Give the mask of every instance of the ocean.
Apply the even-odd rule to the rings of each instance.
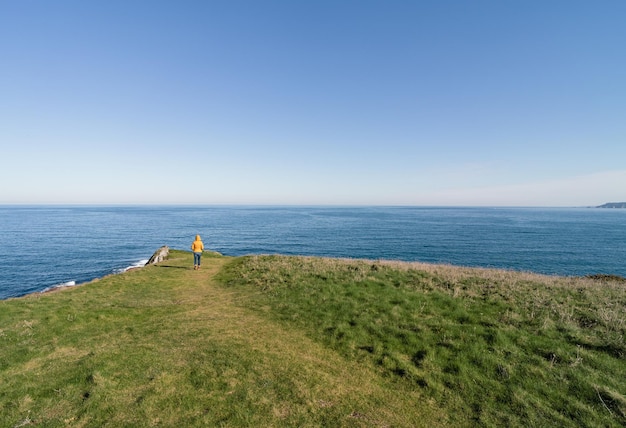
[[[579,276],[598,273],[626,276],[626,209],[562,208],[388,207],[240,206],[0,206],[0,299],[19,296],[63,285],[74,285],[144,264],[158,247],[166,245],[174,249],[188,250],[196,234],[201,234],[206,248],[231,256],[250,254],[276,254],[400,260],[507,269],[568,276]]]

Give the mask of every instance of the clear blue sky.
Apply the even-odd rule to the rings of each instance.
[[[326,1],[132,1],[0,0],[0,203],[341,204],[583,206],[626,200],[626,0],[604,0]]]

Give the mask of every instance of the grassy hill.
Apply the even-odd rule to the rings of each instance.
[[[59,291],[0,302],[0,427],[41,426],[45,427],[258,426],[434,427],[439,426],[589,426],[618,427],[626,424],[626,284],[619,277],[567,278],[413,263],[275,256],[225,257],[205,254],[202,271],[193,271],[191,253],[174,251],[166,262]]]

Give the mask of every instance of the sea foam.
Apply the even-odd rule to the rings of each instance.
[[[48,287],[41,291],[41,293],[44,293],[48,292],[57,288],[61,288],[66,287],[76,286],[76,282],[74,281],[69,281],[59,284],[58,284]]]
[[[142,267],[146,265],[149,260],[150,259],[143,259],[121,270],[120,272],[125,272],[129,270]]]

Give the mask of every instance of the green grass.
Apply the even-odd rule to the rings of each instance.
[[[225,257],[205,254],[202,271],[193,271],[191,253],[174,251],[166,262],[61,291],[0,302],[0,427],[37,426],[49,427],[248,426],[282,427],[299,426],[393,427],[434,426],[625,426],[626,420],[626,285],[617,278],[560,278],[501,271],[406,263],[275,256]]]
[[[557,278],[518,273],[401,263],[274,256],[239,258],[220,273],[220,279],[236,289],[256,288],[260,292],[245,301],[247,307],[300,331],[352,361],[358,361],[405,390],[418,390],[443,408],[453,426],[623,426],[626,421],[626,286],[618,280],[611,282],[577,278]]]

